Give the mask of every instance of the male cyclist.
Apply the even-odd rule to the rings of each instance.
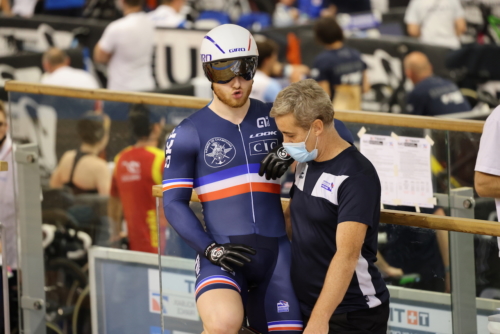
[[[268,116],[272,105],[249,98],[257,65],[258,53],[255,41],[249,31],[239,26],[227,24],[213,29],[204,37],[201,47],[201,58],[206,76],[211,81],[214,94],[212,102],[181,122],[167,139],[165,167],[163,178],[163,204],[166,218],[183,239],[199,253],[196,262],[196,301],[206,334],[236,334],[241,327],[245,314],[250,327],[261,333],[277,331],[290,334],[300,332],[303,328],[299,305],[292,288],[290,277],[291,257],[280,200],[280,181],[271,179],[284,172],[290,163],[277,158],[282,139],[274,121]],[[193,187],[203,205],[206,231],[188,206]],[[260,161],[270,153],[272,162],[266,164],[266,178],[259,175]]]

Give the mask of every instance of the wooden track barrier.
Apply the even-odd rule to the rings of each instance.
[[[392,224],[425,228],[451,231],[500,237],[500,223],[492,221],[481,220],[453,217],[441,216],[429,214],[415,213],[393,210],[387,210],[381,210],[380,223]],[[158,185],[152,188],[154,197],[163,197],[162,186]],[[289,199],[282,198],[281,203],[284,211],[289,205]],[[191,197],[191,202],[200,202],[194,190]]]
[[[13,81],[7,81],[4,87],[6,91],[13,92],[18,92],[30,94],[39,94],[77,98],[132,103],[141,103],[155,105],[196,109],[200,109],[208,104],[210,100],[193,97],[174,95],[151,93],[122,92],[103,89],[92,90],[71,88]],[[343,111],[339,110],[335,112],[335,118],[345,122],[362,123],[367,124],[406,127],[439,130],[457,131],[464,132],[481,133],[484,125],[484,121],[449,119],[445,119],[432,117],[357,111]]]

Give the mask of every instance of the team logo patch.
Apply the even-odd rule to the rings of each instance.
[[[282,147],[278,149],[277,154],[280,159],[285,160],[291,159],[291,157],[288,153],[284,147]]]
[[[277,304],[277,311],[278,313],[282,313],[289,312],[289,303],[286,301],[280,300]]]
[[[236,155],[236,150],[233,144],[227,140],[223,138],[219,137],[214,137],[208,141],[205,147],[204,154],[206,163],[209,167],[216,168],[224,166],[228,164],[233,160]]]
[[[324,180],[321,185],[321,189],[322,188],[330,192],[331,192],[334,186],[334,183],[331,182],[327,180]]]

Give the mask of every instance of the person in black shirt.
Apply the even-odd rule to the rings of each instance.
[[[415,86],[413,90],[408,94],[406,108],[408,113],[416,115],[435,116],[460,112],[470,111],[471,108],[467,100],[464,98],[459,89],[453,82],[434,75],[432,66],[424,53],[414,51],[406,56],[404,61],[405,75],[412,81]]]
[[[283,147],[297,163],[294,185],[291,192],[291,203],[285,214],[287,218],[287,231],[293,232],[292,249],[292,283],[299,301],[306,325],[304,333],[386,333],[389,314],[389,292],[376,266],[377,240],[380,210],[381,185],[374,166],[353,146],[340,137],[332,125],[334,113],[329,97],[314,80],[308,79],[293,84],[280,92],[270,113],[284,137]]]
[[[370,87],[368,82],[366,73],[367,65],[362,61],[360,52],[344,45],[344,37],[342,29],[333,17],[324,17],[317,20],[314,26],[315,36],[318,42],[325,46],[325,50],[315,58],[313,68],[311,71],[311,77],[316,80],[319,84],[330,96],[333,99],[335,95],[335,87],[339,85],[349,85],[361,87],[363,92],[369,91]]]

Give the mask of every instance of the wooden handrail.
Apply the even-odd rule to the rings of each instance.
[[[4,87],[5,91],[59,96],[86,99],[90,99],[112,101],[130,103],[139,103],[175,107],[181,107],[195,109],[200,109],[207,105],[210,100],[200,98],[184,96],[153,93],[143,93],[114,91],[103,89],[92,90],[71,88],[30,83],[15,81],[7,81]],[[335,111],[335,118],[345,122],[417,128],[439,130],[443,130],[464,132],[481,133],[484,125],[484,121],[448,119],[421,116],[403,115],[373,112],[353,111]]]
[[[32,94],[37,94],[76,98],[119,102],[141,104],[146,104],[197,109],[200,109],[207,105],[210,100],[187,96],[152,93],[127,92],[102,89],[97,89],[93,90],[72,88],[15,81],[7,81],[4,86],[5,91]]]
[[[382,223],[416,227],[459,232],[484,235],[500,237],[500,223],[491,221],[452,217],[446,217],[429,214],[415,213],[393,210],[385,210],[381,210],[380,222]],[[162,185],[157,185],[153,187],[153,197],[163,197]],[[281,203],[284,211],[288,206],[289,200],[282,198]],[[191,199],[192,202],[200,202],[195,192],[193,191]]]

